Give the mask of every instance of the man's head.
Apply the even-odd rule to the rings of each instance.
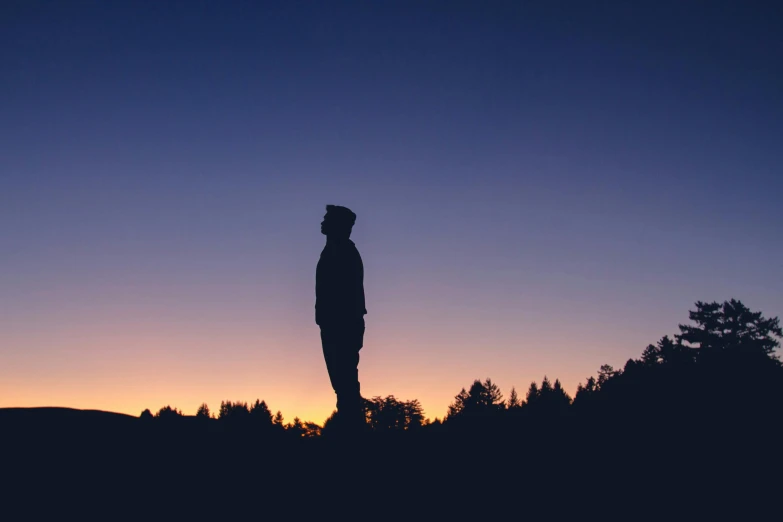
[[[326,205],[326,214],[321,224],[321,232],[328,237],[339,238],[349,238],[357,216],[349,209],[345,207],[334,205]]]

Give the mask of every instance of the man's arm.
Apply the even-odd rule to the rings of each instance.
[[[367,313],[366,306],[363,279],[364,275],[363,264],[361,257],[357,252],[357,259],[358,267],[356,273],[356,303],[358,311],[362,316]]]

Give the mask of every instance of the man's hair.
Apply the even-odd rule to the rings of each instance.
[[[352,228],[356,220],[356,214],[346,207],[334,205],[326,205],[327,214],[342,226],[346,227],[349,231]]]

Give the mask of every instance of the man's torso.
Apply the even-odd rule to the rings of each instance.
[[[354,324],[363,323],[363,317],[366,313],[363,283],[363,266],[360,254],[351,240],[340,242],[328,243],[322,252],[316,268],[316,323],[320,325]]]

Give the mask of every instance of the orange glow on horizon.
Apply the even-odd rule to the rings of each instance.
[[[118,295],[111,301],[123,303],[114,309],[101,307],[99,303],[83,309],[72,308],[55,317],[44,330],[31,323],[0,332],[0,345],[8,347],[0,373],[0,407],[58,406],[112,411],[137,416],[145,409],[155,412],[166,404],[192,415],[203,401],[217,414],[221,401],[265,401],[273,412],[281,411],[288,423],[295,417],[320,424],[334,411],[335,401],[322,356],[319,335],[308,306],[298,304],[291,317],[273,309],[253,309],[229,318],[223,308],[191,309],[181,303],[155,309],[131,296]],[[492,316],[478,309],[459,312],[427,305],[426,298],[421,305],[406,308],[381,302],[372,304],[358,372],[364,397],[393,395],[402,400],[419,399],[429,419],[443,418],[455,395],[475,379],[491,378],[508,398],[512,385],[523,399],[530,382],[558,378],[569,393],[606,362],[620,368],[629,357],[638,357],[646,344],[659,336],[630,323],[625,330],[603,331],[587,307],[583,316],[573,315],[566,324],[557,323],[559,304],[540,302],[534,307],[504,310],[508,317]],[[310,289],[302,298],[311,303]]]
[[[154,339],[142,335],[120,344],[115,338],[111,351],[102,348],[108,340],[98,336],[90,340],[80,339],[78,352],[75,345],[62,345],[45,363],[32,367],[17,360],[15,371],[4,378],[0,388],[0,407],[57,406],[111,411],[137,416],[146,408],[154,412],[167,404],[192,416],[204,401],[216,415],[222,400],[253,402],[257,399],[265,400],[273,412],[281,411],[288,423],[295,417],[322,424],[335,408],[335,396],[330,386],[318,342],[305,342],[303,334],[290,349],[309,356],[293,364],[275,344],[234,337],[235,346],[263,346],[256,350],[236,350],[245,356],[229,360],[213,349],[222,343],[202,339],[200,343],[193,337],[175,342],[172,338]],[[578,383],[588,377],[562,363],[558,373],[552,357],[525,351],[516,356],[504,357],[474,351],[469,340],[445,339],[441,342],[460,357],[442,357],[437,345],[429,343],[416,346],[402,354],[394,349],[403,340],[378,342],[368,329],[367,343],[361,354],[360,373],[363,396],[368,397],[393,395],[402,400],[419,399],[429,419],[443,418],[449,404],[462,387],[468,388],[474,379],[492,378],[507,397],[513,385],[522,399],[531,380],[540,381],[546,373],[551,379],[558,378],[572,395]],[[192,350],[190,357],[178,356],[176,347],[188,345]],[[605,361],[596,358],[595,369]],[[423,332],[413,332],[426,338]]]

